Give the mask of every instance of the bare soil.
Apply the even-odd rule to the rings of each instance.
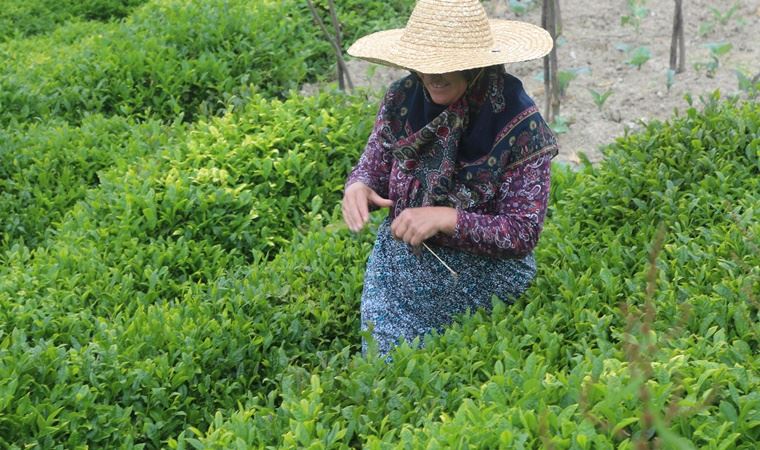
[[[557,161],[573,165],[579,165],[581,152],[592,162],[599,162],[603,158],[600,148],[647,121],[668,119],[677,110],[682,111],[688,107],[685,96],[690,93],[695,99],[719,89],[723,95],[741,95],[736,70],[740,70],[752,77],[760,72],[760,0],[717,1],[703,0],[689,0],[684,2],[686,53],[686,72],[677,75],[671,87],[667,86],[674,5],[673,1],[648,0],[645,5],[649,12],[641,20],[639,28],[621,23],[621,18],[630,14],[627,0],[568,0],[561,3],[563,32],[558,49],[560,71],[575,71],[580,74],[569,85],[561,107],[561,116],[570,124],[568,132],[559,135],[561,151]],[[355,84],[384,90],[391,81],[406,75],[405,72],[350,59],[348,63]],[[528,92],[544,110],[543,63],[538,60],[507,66],[508,71],[521,78]],[[524,21],[541,25],[540,4],[520,16],[507,8],[508,1],[498,2],[483,2],[490,17]],[[732,43],[732,50],[720,58],[717,70],[711,75],[699,64],[711,61],[709,43]],[[651,58],[639,69],[628,64],[630,54],[625,47],[633,49],[645,45],[651,52]],[[611,95],[600,109],[595,103],[589,89],[599,92],[611,91]],[[736,3],[737,8],[729,18],[729,11]]]

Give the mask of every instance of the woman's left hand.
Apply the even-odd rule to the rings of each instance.
[[[457,213],[456,209],[448,207],[422,207],[405,209],[391,224],[391,230],[392,236],[396,239],[401,240],[413,246],[417,246],[427,239],[440,232],[451,235],[455,231],[457,219]]]

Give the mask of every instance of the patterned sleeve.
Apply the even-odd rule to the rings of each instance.
[[[538,153],[509,167],[500,179],[501,183],[498,189],[498,211],[494,214],[486,214],[457,210],[457,222],[454,235],[443,239],[445,245],[454,247],[473,253],[496,257],[521,257],[531,253],[537,243],[542,230],[547,206],[550,187],[551,159],[557,154],[556,147]]]
[[[348,176],[345,188],[356,182],[362,182],[371,188],[383,198],[387,198],[389,189],[389,181],[392,164],[392,154],[390,150],[391,139],[389,139],[388,130],[386,105],[389,98],[387,94],[381,105],[373,128],[364,151],[357,164]]]

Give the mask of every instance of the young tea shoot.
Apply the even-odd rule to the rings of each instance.
[[[524,14],[536,7],[537,3],[535,0],[509,0],[509,9],[517,15],[519,16]]]
[[[694,63],[695,70],[705,70],[707,78],[713,78],[720,66],[720,59],[727,54],[733,49],[733,44],[729,42],[718,42],[714,43],[710,43],[703,45],[710,50],[710,61]]]
[[[651,59],[651,52],[649,48],[645,46],[640,46],[635,49],[631,52],[629,60],[627,62],[628,65],[635,66],[639,71],[645,63]]]
[[[629,25],[634,27],[637,33],[639,32],[641,23],[644,18],[649,15],[649,9],[645,7],[646,0],[628,0],[628,14],[621,17],[621,25],[625,26]]]
[[[557,134],[564,134],[569,132],[571,122],[567,119],[562,116],[556,116],[553,122],[549,124],[551,129]]]
[[[599,92],[590,88],[588,89],[597,108],[601,111],[604,105],[613,92],[613,90],[609,89],[603,92]]]
[[[676,71],[672,69],[668,69],[666,73],[666,86],[669,93],[676,80]]]
[[[712,19],[704,21],[700,25],[698,33],[702,38],[714,32],[718,25],[725,26],[735,16],[739,9],[741,3],[737,2],[727,10],[714,7],[709,7],[712,14]],[[737,22],[743,22],[743,19],[737,17]]]
[[[735,72],[737,77],[739,90],[747,94],[750,99],[754,99],[760,95],[760,73],[759,73],[753,77],[749,74],[744,72],[743,70],[737,69]]]

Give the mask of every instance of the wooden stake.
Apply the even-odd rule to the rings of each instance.
[[[548,55],[543,58],[544,73],[545,113],[546,119],[549,123],[553,121],[551,114],[552,95],[551,76],[550,55]],[[544,0],[542,6],[542,27],[548,31],[549,9],[548,4],[550,0]]]
[[[670,69],[677,73],[681,73],[685,71],[685,50],[684,27],[682,0],[675,0],[675,8],[673,28],[670,56]]]

